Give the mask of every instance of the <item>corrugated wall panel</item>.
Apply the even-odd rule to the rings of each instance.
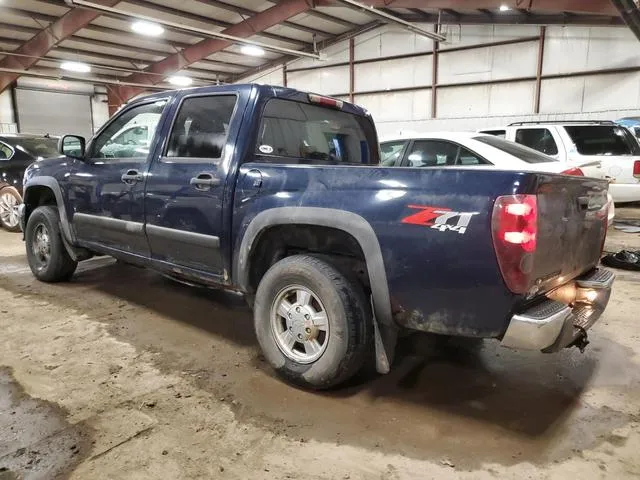
[[[640,85],[638,73],[628,73],[630,74],[601,75],[586,77],[584,81],[584,99],[582,109],[586,111],[598,111],[612,109],[639,108]]]
[[[360,92],[365,91],[369,91],[410,87],[419,86],[430,86],[432,79],[432,62],[431,55],[427,57],[419,57],[410,61],[406,59],[398,60],[390,60],[372,63],[355,64],[355,90]]]
[[[437,99],[437,113],[439,117],[447,117],[454,118],[458,117],[485,116],[489,114],[490,85],[480,85],[476,86],[452,87],[439,89]]]
[[[407,120],[414,121],[423,120],[429,118],[429,114],[431,107],[431,94],[429,90],[422,91],[361,95],[356,95],[354,99],[355,103],[367,109],[371,114],[376,122],[390,122]]]
[[[369,59],[387,56],[401,55],[411,53],[430,52],[433,48],[433,44],[432,40],[426,38],[412,33],[397,27],[388,26],[382,29],[378,29],[364,34],[355,39],[355,60]],[[422,28],[429,31],[433,31],[433,25],[427,24],[416,24]]]
[[[330,67],[319,70],[310,70],[298,72],[288,72],[288,86],[294,88],[329,95],[344,94],[349,92],[349,69],[346,65],[341,67]]]
[[[584,77],[576,77],[572,78],[549,79],[541,81],[541,92],[540,113],[569,112],[582,111],[582,102],[584,94]]]

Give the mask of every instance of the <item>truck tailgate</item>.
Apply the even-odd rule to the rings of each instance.
[[[533,264],[534,271],[532,277],[538,287],[538,292],[546,291],[569,280],[598,265],[607,227],[607,182],[593,178],[558,175],[543,175],[539,177],[537,192],[538,218],[537,247]]]

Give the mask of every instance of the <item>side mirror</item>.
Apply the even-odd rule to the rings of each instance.
[[[85,155],[85,150],[86,142],[84,137],[75,135],[63,135],[58,142],[58,152],[61,154],[72,158],[83,159]]]

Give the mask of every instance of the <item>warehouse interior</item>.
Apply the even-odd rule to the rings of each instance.
[[[490,479],[640,477],[640,5],[637,0],[0,0],[0,479]],[[114,149],[116,135],[141,125],[150,135],[121,142],[144,153],[143,164],[165,161],[187,179],[187,187],[172,181],[154,196],[167,202],[181,202],[182,188],[189,188],[187,169],[194,165],[159,151],[174,119],[125,124],[116,122],[148,94],[162,108],[186,97],[233,93],[241,98],[308,94],[308,102],[359,115],[374,126],[377,135],[360,162],[366,165],[341,165],[328,186],[314,176],[315,162],[329,169],[336,156],[348,157],[340,134],[325,150],[240,172],[237,184],[230,183],[234,169],[220,187],[201,158],[191,161],[208,176],[207,192],[219,189],[214,220],[233,222],[208,244],[202,230],[188,217],[171,220],[196,240],[189,248],[164,231],[174,246],[163,261],[195,254],[213,244],[222,264],[223,290],[180,275],[187,269],[178,263],[165,271],[142,268],[107,251],[71,244],[65,222],[74,215],[97,215],[121,232],[135,228],[132,217],[95,201],[107,190],[109,197],[150,208],[144,196],[143,182],[153,182],[150,168],[131,182],[125,153],[93,158],[91,139],[113,134],[105,145]],[[272,208],[307,206],[318,195],[339,196],[341,187],[349,189],[343,200],[326,200],[333,208],[348,210],[351,201],[365,202],[365,189],[373,191],[375,202],[352,208],[362,217],[334,217],[326,227],[366,221],[383,264],[382,279],[399,285],[389,301],[395,319],[403,317],[391,355],[374,298],[378,285],[367,262],[357,273],[366,277],[366,308],[372,310],[369,368],[366,366],[326,391],[288,385],[265,352],[252,308],[259,287],[249,292],[234,283],[244,248],[253,243],[234,236],[251,230],[252,202],[277,182]],[[469,334],[447,314],[435,318],[399,304],[422,289],[404,274],[422,268],[433,286],[433,276],[444,280],[424,296],[451,300],[451,275],[460,275],[458,304],[477,301],[489,281],[481,259],[454,260],[496,245],[496,217],[484,222],[485,238],[471,229],[487,214],[468,200],[474,195],[498,202],[474,183],[491,182],[491,173],[570,179],[561,194],[576,196],[577,181],[601,193],[562,204],[556,223],[538,199],[537,236],[556,231],[557,247],[567,249],[554,276],[572,262],[573,301],[586,289],[577,272],[594,226],[571,229],[572,213],[581,207],[605,226],[594,268],[616,274],[608,281],[602,316],[567,347],[550,353],[551,344],[527,350],[505,340],[510,331],[492,335]],[[37,207],[57,204],[61,222],[38,240],[57,234],[66,252],[89,252],[74,258],[73,276],[48,284],[34,272],[27,215]],[[315,229],[296,237],[291,252],[263,253],[264,271],[303,249],[299,242],[345,246],[366,258],[370,245],[331,240]],[[27,185],[51,159],[60,162],[54,174],[61,193],[28,204]],[[395,176],[396,167],[441,167],[417,200],[409,202],[409,182]],[[222,122],[226,141],[211,168],[218,174],[244,146],[242,134],[232,144],[228,120]],[[415,237],[409,249],[402,229],[431,226],[441,237]],[[309,172],[309,184],[299,198],[291,186],[296,170]],[[522,291],[529,309],[549,275]],[[430,155],[425,144],[452,145],[458,150]],[[500,258],[487,260],[511,290]],[[512,294],[481,298],[478,312]],[[27,149],[28,141],[41,138],[48,155]],[[253,157],[273,153],[273,146],[256,142]],[[455,173],[478,168],[477,180],[463,181]],[[115,184],[103,172],[121,161]],[[392,221],[375,211],[399,205]],[[244,116],[231,108],[244,127],[253,113],[249,105]],[[447,321],[458,326],[459,337],[444,334]],[[324,123],[337,130],[338,113],[328,114]],[[558,303],[563,286],[543,294]],[[64,149],[70,137],[83,153]],[[244,83],[274,87],[242,91]],[[430,180],[417,170],[412,185]],[[151,228],[141,227],[153,250]],[[321,260],[328,250],[308,250]],[[361,169],[356,181],[345,172]]]

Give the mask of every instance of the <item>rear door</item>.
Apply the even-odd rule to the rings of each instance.
[[[183,267],[217,276],[223,274],[223,256],[221,252],[221,241],[224,237],[223,208],[225,201],[225,183],[228,175],[243,109],[236,106],[246,104],[247,99],[239,100],[239,95],[233,90],[212,94],[185,95],[181,100],[167,140],[159,156],[152,164],[145,191],[145,208],[146,230],[152,259],[161,264]]]

